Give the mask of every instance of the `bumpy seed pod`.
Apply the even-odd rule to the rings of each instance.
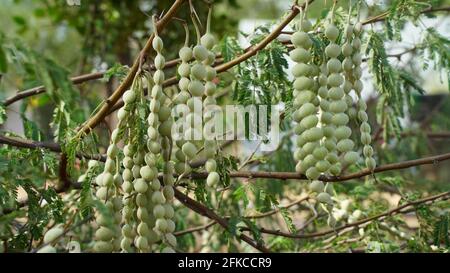
[[[353,30],[353,26],[348,22],[347,26],[344,32],[345,42],[342,48],[342,55],[344,56],[344,60],[342,64],[342,69],[344,72],[344,83],[342,88],[345,94],[344,97],[346,111],[343,113],[350,117],[352,111],[349,110],[353,108],[353,100],[349,94],[353,87],[353,70],[353,66],[352,57],[353,49],[351,45],[352,41]],[[335,135],[338,142],[337,147],[340,152],[342,152],[345,163],[351,165],[357,162],[359,158],[358,153],[352,151],[354,144],[350,138],[351,134],[351,130],[346,123],[336,128]]]
[[[200,110],[202,106],[202,97],[204,93],[205,87],[203,83],[204,79],[206,76],[206,67],[204,63],[208,56],[208,49],[201,44],[201,37],[199,28],[196,20],[194,16],[191,16],[196,30],[197,38],[197,45],[194,47],[193,52],[194,61],[189,74],[190,80],[188,88],[191,98],[188,99],[187,104],[189,111],[185,121],[187,129],[184,134],[186,141],[182,146],[182,151],[186,159],[186,163],[190,162],[197,154],[198,149],[195,140],[200,140],[202,135],[202,130],[198,128],[202,122],[202,114]],[[185,171],[188,169],[187,164],[185,166]]]
[[[125,121],[130,114],[129,111],[131,109],[130,104],[134,103],[138,96],[134,83],[132,88],[124,93],[123,98],[125,103],[118,113],[119,121],[117,128],[112,132],[110,145],[107,150],[107,157],[103,172],[96,179],[96,184],[99,186],[96,193],[96,197],[104,202],[106,207],[112,213],[114,226],[108,226],[107,216],[99,212],[96,213],[96,221],[99,227],[96,232],[95,237],[96,241],[94,245],[94,251],[99,252],[111,252],[120,250],[121,240],[121,234],[120,225],[122,218],[120,211],[122,210],[122,200],[120,199],[119,188],[124,186],[122,183],[123,180],[119,173],[119,150],[117,143],[119,140],[119,134],[120,128],[124,125]],[[125,161],[128,167],[132,168],[133,163],[126,157]],[[95,167],[97,164],[93,162],[89,162],[89,167]],[[132,178],[131,174],[127,177],[128,181]]]
[[[358,102],[357,106],[358,108],[357,117],[361,123],[360,127],[361,137],[361,141],[363,145],[363,154],[365,158],[365,162],[368,169],[373,170],[376,166],[376,162],[373,156],[373,149],[370,144],[371,142],[371,127],[368,121],[368,116],[366,112],[367,106],[361,95],[363,87],[363,82],[360,80],[362,72],[361,65],[361,47],[362,25],[358,22],[353,29],[354,38],[352,42],[353,53],[351,57],[353,64],[353,79],[352,86],[356,93],[358,98]]]
[[[183,47],[179,51],[179,56],[181,60],[181,63],[178,69],[178,73],[180,77],[179,85],[180,91],[175,100],[175,103],[181,106],[186,109],[188,109],[187,102],[191,95],[189,92],[191,64],[189,62],[193,57],[193,53],[191,48],[189,46],[189,31],[186,24],[184,24],[186,36],[185,42]],[[175,170],[177,174],[181,175],[182,173],[190,171],[188,163],[184,154],[182,150],[182,147],[185,141],[181,139],[175,142],[177,149],[175,153],[176,163],[177,161]],[[183,125],[186,121],[186,116],[181,116],[179,122]],[[182,131],[177,133],[183,133]]]
[[[206,123],[214,119],[214,107],[216,104],[216,100],[214,96],[216,92],[216,85],[213,80],[216,78],[216,70],[212,66],[215,60],[215,53],[211,50],[216,43],[216,39],[210,31],[212,9],[210,6],[206,27],[206,32],[200,39],[201,43],[208,51],[208,58],[203,61],[206,69],[205,78],[205,94],[206,98],[203,103],[204,109],[203,119],[205,124]],[[207,179],[207,186],[213,187],[217,185],[220,179],[216,171],[217,165],[214,156],[216,149],[216,142],[206,137],[209,132],[204,132],[205,138],[204,144],[205,154],[207,160],[205,166],[207,172],[209,173]],[[210,128],[213,132],[214,127]]]
[[[317,127],[318,121],[317,115],[318,111],[317,94],[313,91],[317,89],[314,85],[314,77],[318,71],[311,63],[311,55],[310,50],[312,42],[307,32],[311,30],[309,22],[301,16],[298,25],[298,30],[292,35],[291,40],[295,48],[290,54],[290,58],[296,63],[293,68],[292,73],[295,78],[294,84],[294,107],[298,107],[294,114],[294,119],[297,123],[295,126],[295,132],[297,136],[297,143],[296,158],[298,161],[296,168],[297,172],[305,173],[308,178],[312,180],[316,180],[320,174],[316,167],[317,160],[311,154],[314,149],[319,146],[319,142],[323,135],[321,128]]]
[[[341,63],[338,58],[341,52],[341,48],[336,43],[337,38],[339,35],[339,31],[332,22],[325,28],[325,34],[329,42],[329,43],[325,50],[327,58],[327,69],[328,73],[327,80],[329,104],[329,113],[332,114],[328,117],[330,123],[327,130],[327,148],[329,152],[327,156],[327,160],[331,165],[329,169],[330,174],[335,175],[339,175],[341,171],[341,163],[337,160],[335,160],[335,155],[339,152],[343,153],[348,152],[353,148],[353,144],[346,133],[340,134],[336,134],[336,130],[340,129],[340,131],[347,132],[347,124],[349,119],[346,111],[348,107],[344,97],[345,93],[341,86],[343,83],[344,79],[341,74]]]

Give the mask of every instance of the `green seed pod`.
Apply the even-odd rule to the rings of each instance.
[[[316,112],[316,107],[311,103],[307,103],[303,105],[298,109],[298,113],[299,117],[303,118],[312,114]]]
[[[196,60],[201,61],[205,60],[208,56],[208,50],[202,45],[196,45],[193,50],[193,55]]]
[[[304,63],[299,63],[295,64],[292,70],[292,73],[294,77],[309,76],[311,73],[311,67],[308,65]]]
[[[339,160],[339,158],[336,153],[332,152],[333,153],[329,153],[326,157],[326,160],[332,164],[334,164],[338,162]]]
[[[135,101],[136,97],[136,95],[132,90],[129,90],[125,91],[123,95],[123,99],[125,104],[129,104]]]
[[[335,128],[335,126],[330,125],[328,126],[324,126],[326,127],[322,128],[324,137],[329,138],[333,137]]]
[[[376,163],[375,159],[374,159],[370,157],[368,158],[366,158],[365,163],[366,161],[366,165],[369,170],[371,170],[375,169],[376,165]]]
[[[362,134],[361,132],[361,143],[365,145],[369,145],[371,142],[371,135],[368,133],[363,132]]]
[[[357,37],[353,39],[352,44],[352,45],[355,50],[359,50],[361,47],[361,40]]]
[[[360,66],[358,66],[354,68],[353,73],[354,78],[358,79],[361,78],[362,74],[362,70]],[[361,81],[361,85],[360,92],[363,88],[362,82]]]
[[[329,170],[332,175],[336,176],[340,175],[341,171],[341,167],[339,163],[335,163],[337,164],[332,165]]]
[[[344,156],[344,159],[346,163],[351,165],[352,164],[356,163],[359,159],[359,156],[357,152],[353,151],[351,151],[347,152]]]
[[[181,63],[178,67],[177,71],[178,73],[181,77],[188,77],[190,73],[190,65],[187,63]],[[182,87],[180,84],[180,88]]]
[[[155,225],[156,229],[164,234],[167,229],[167,223],[165,219],[157,219]]]
[[[152,181],[156,176],[156,175],[153,171],[151,167],[147,166],[145,166],[140,169],[140,173],[141,177],[147,181]]]
[[[114,181],[113,175],[110,173],[106,172],[102,174],[102,185],[106,187],[108,187],[112,186],[112,185]]]
[[[306,154],[310,154],[313,153],[314,150],[319,147],[319,143],[317,142],[308,142],[303,145],[302,149]]]
[[[324,99],[322,99],[321,101],[320,99],[320,104],[319,104],[322,111],[327,112],[329,111],[330,103],[328,100]],[[331,121],[331,113],[327,113],[330,114],[329,119],[327,120]],[[323,123],[322,115],[321,118],[321,119]]]
[[[316,198],[320,203],[328,204],[332,205],[333,203],[333,202],[330,195],[328,193],[322,192],[318,194]]]
[[[173,207],[169,204],[164,204],[165,214],[165,218],[169,218],[167,219],[173,218],[175,213]]]
[[[186,142],[182,147],[182,150],[184,154],[185,154],[187,158],[191,159],[195,157],[197,152],[197,147],[196,149],[195,145],[190,142]]]
[[[207,178],[207,182],[206,180],[208,186],[212,187],[218,184],[220,180],[220,177],[218,173],[216,172],[213,172],[209,173],[209,174]]]
[[[109,242],[100,241],[96,241],[93,248],[95,252],[100,253],[108,253],[112,252],[113,248],[113,245]]]
[[[161,70],[164,68],[165,64],[165,59],[161,54],[157,54],[156,58],[155,56],[154,64],[156,69]]]
[[[294,81],[293,87],[298,90],[306,90],[310,88],[311,88],[313,82],[312,81],[310,78],[304,77],[303,76],[298,78]]]
[[[310,61],[311,60],[311,56],[310,52],[302,48],[296,48],[290,52],[290,58],[295,62],[302,63],[306,63]]]
[[[136,192],[140,193],[144,193],[146,192],[148,188],[148,184],[142,179],[136,179],[136,181],[134,183],[134,188]]]
[[[154,72],[153,79],[155,83],[155,84],[160,85],[164,82],[165,78],[164,72],[162,70],[158,70]]]
[[[357,53],[358,54],[354,54],[352,58],[353,63],[357,66],[361,65],[362,61],[362,57],[361,54]]]
[[[214,83],[210,82],[206,82],[205,87],[205,94],[208,96],[213,96],[215,94],[216,90],[216,85]]]
[[[108,189],[105,187],[101,187],[97,189],[96,193],[96,197],[101,200],[106,200],[108,196]]]
[[[154,38],[152,42],[152,46],[155,51],[159,52],[161,51],[163,47],[163,43],[162,39],[158,36],[154,37]]]
[[[302,126],[308,129],[314,127],[318,124],[318,117],[314,115],[313,115],[305,117],[300,123],[301,125]]]
[[[340,55],[341,51],[340,47],[336,44],[332,43],[325,48],[325,52],[328,58],[336,58]]]
[[[147,146],[151,153],[152,152],[153,154],[157,154],[161,151],[161,147],[160,143],[159,143],[155,141],[150,141]]]
[[[310,167],[306,172],[306,174],[305,174],[309,179],[314,180],[318,179],[320,175],[320,173],[317,169],[316,167]]]
[[[330,89],[328,95],[329,98],[336,101],[342,99],[345,94],[343,89],[339,87],[333,87],[331,88]]]
[[[138,207],[143,207],[147,205],[148,201],[146,196],[147,195],[143,194],[140,193],[136,195],[136,205],[140,206]]]
[[[370,134],[371,133],[371,129],[370,125],[366,122],[362,122],[360,128],[360,130],[361,132]]]
[[[213,68],[209,66],[207,66],[206,69],[206,80],[208,81],[212,81],[215,77],[216,79],[217,74],[216,70]]]
[[[186,47],[182,47],[179,51],[179,57],[181,58],[182,62],[187,62],[191,60],[193,55],[192,49],[188,47],[184,46]]]
[[[149,247],[147,238],[142,236],[138,236],[140,237],[137,237],[135,244],[138,249],[143,250],[147,250]]]
[[[202,96],[204,92],[204,88],[203,84],[199,81],[198,81],[195,80],[190,82],[188,89],[193,96],[200,97]]]
[[[213,159],[208,159],[205,164],[205,169],[207,172],[211,172],[216,171],[217,165],[215,160]]]
[[[313,180],[315,181],[312,181],[310,185],[309,186],[309,187],[311,191],[319,193],[323,191],[324,187],[324,183],[323,182],[318,180]]]
[[[294,32],[291,37],[291,41],[294,46],[303,48],[308,49],[312,46],[312,41],[307,33],[303,32]]]
[[[350,137],[351,133],[351,129],[347,126],[340,126],[335,130],[334,135],[335,136],[337,140],[346,139]]]
[[[352,150],[354,146],[354,142],[352,140],[348,139],[341,139],[337,144],[337,149],[341,152],[348,152]]]
[[[202,36],[200,42],[201,40],[201,45],[203,45],[206,49],[211,50],[216,43],[216,39],[215,39],[214,35],[210,34],[211,33],[206,33],[206,34]]]
[[[305,32],[308,32],[312,30],[312,25],[310,21],[308,20],[302,20],[298,22],[298,28]]]
[[[315,150],[314,148],[313,155],[316,159],[321,160],[325,158],[328,152],[327,148],[323,147],[317,147]]]
[[[344,80],[342,76],[339,74],[335,73],[328,75],[328,79],[327,81],[328,85],[332,86],[333,87],[338,87],[343,84]]]
[[[339,100],[338,101],[334,101],[330,103],[330,105],[329,110],[334,113],[343,113],[346,109],[347,111],[347,103],[345,101]],[[335,125],[337,125],[336,123]]]
[[[315,166],[318,171],[320,172],[324,172],[328,170],[331,166],[331,165],[328,161],[324,160],[321,160],[317,162]]]
[[[165,214],[165,210],[163,206],[159,204],[157,205],[153,208],[153,215],[158,219],[163,218]]]
[[[333,115],[332,117],[332,114],[329,112],[323,112],[321,116],[321,122],[324,123],[328,124],[331,123]]]
[[[351,45],[347,43],[345,43],[342,47],[342,52],[343,56],[348,57],[352,55],[353,51],[353,49]]]
[[[339,73],[341,70],[341,63],[338,59],[334,58],[331,58],[327,63],[327,68],[330,74],[331,73]]]
[[[344,113],[337,113],[339,114],[335,114],[332,118],[332,124],[336,126],[340,126],[345,125],[347,124],[349,120],[348,115],[347,115]]]
[[[342,66],[343,70],[347,72],[351,72],[353,68],[353,61],[349,58],[345,58],[342,64]]]
[[[325,30],[325,35],[329,40],[333,42],[337,39],[339,35],[339,31],[336,26],[335,26],[331,24],[327,26]]]
[[[47,245],[43,247],[36,252],[38,253],[57,253],[57,252],[56,248],[50,245]],[[0,253],[4,253],[2,252],[4,251],[0,252]]]
[[[59,225],[55,227],[48,230],[45,234],[43,240],[45,244],[52,244],[57,243],[54,241],[62,235],[64,231],[63,228],[62,229]]]
[[[162,192],[158,191],[156,191],[152,194],[152,198],[151,198],[153,203],[156,204],[164,204],[165,200],[164,196],[163,196]]]
[[[322,137],[323,139],[323,133],[322,128],[314,127],[309,129],[303,133],[306,140],[310,142],[312,142],[320,140]]]
[[[108,228],[104,227],[100,227],[97,231],[96,229],[95,235],[96,239],[102,241],[108,241],[112,239],[114,235],[114,232]]]
[[[373,155],[373,148],[371,146],[367,145],[365,145],[363,149],[363,152],[364,156],[368,158],[368,157],[372,157]]]
[[[205,78],[206,76],[206,70],[204,65],[200,63],[195,63],[191,68],[191,73],[196,79],[201,80]]]

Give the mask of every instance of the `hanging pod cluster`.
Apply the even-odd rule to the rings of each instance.
[[[104,170],[96,179],[97,188],[96,197],[105,205],[106,209],[97,209],[95,217],[98,228],[95,235],[94,251],[99,252],[175,252],[177,242],[173,233],[175,229],[175,224],[173,220],[175,213],[172,203],[174,198],[174,164],[171,160],[172,137],[171,132],[173,121],[167,99],[162,90],[162,84],[164,80],[164,72],[165,60],[162,54],[163,42],[156,31],[152,46],[156,53],[155,62],[156,70],[152,78],[149,73],[139,72],[133,82],[131,89],[126,91],[123,95],[124,106],[118,112],[118,124],[111,136],[111,142],[108,148]],[[142,110],[138,105],[144,108],[148,115],[146,120],[140,125],[136,122],[142,114]],[[145,99],[143,93],[144,78],[147,78],[147,86],[150,91],[149,99]],[[125,142],[121,164],[119,158],[120,150],[117,144],[121,139]],[[158,175],[158,161],[162,158],[162,184]],[[113,213],[113,220],[109,217],[108,213]],[[155,244],[160,241],[160,245]]]
[[[296,48],[290,52],[290,58],[296,63],[291,70],[295,79],[293,83],[293,105],[296,110],[293,114],[293,119],[296,123],[294,131],[297,136],[294,157],[297,161],[296,171],[304,174],[311,182],[310,187],[312,191],[317,192],[317,200],[326,205],[328,211],[331,211],[333,203],[332,197],[333,189],[330,183],[325,185],[320,179],[321,175],[336,176],[340,175],[344,166],[352,165],[359,162],[360,158],[359,152],[355,150],[355,142],[351,139],[352,131],[349,125],[350,118],[356,116],[360,123],[361,139],[366,166],[372,171],[375,167],[375,161],[373,157],[373,150],[370,144],[371,138],[365,101],[360,97],[363,86],[361,79],[361,45],[362,25],[358,22],[354,27],[350,22],[351,14],[343,35],[334,23],[334,6],[330,17],[323,33],[325,45],[324,56],[312,60],[313,44],[309,32],[312,28],[303,11],[297,24],[297,30],[292,34],[291,41]],[[332,226],[336,223],[330,213],[328,222]],[[353,91],[357,99],[356,103],[358,110],[354,110]],[[341,41],[346,42],[341,46]]]

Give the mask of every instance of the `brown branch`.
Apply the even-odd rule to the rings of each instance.
[[[46,90],[45,86],[39,86],[33,88],[22,91],[19,92],[15,95],[9,98],[4,101],[4,106],[8,106],[13,103],[22,99],[32,96],[40,94],[45,92]],[[105,72],[94,72],[96,73],[91,73],[73,77],[69,80],[74,84],[80,84],[89,81],[93,80],[100,79],[103,77]]]
[[[59,177],[60,183],[57,187],[57,190],[60,191],[64,191],[69,188],[70,188],[71,183],[67,170],[68,159],[66,153],[61,153],[59,164]]]
[[[417,159],[382,165],[377,167],[372,171],[365,169],[359,172],[340,176],[321,176],[319,179],[326,182],[340,182],[359,178],[381,172],[410,168],[410,167],[423,165],[434,164],[450,159],[450,153],[444,154]],[[255,171],[238,171],[228,174],[233,178],[267,178],[284,180],[293,179],[307,180],[306,176],[302,174],[293,172],[277,172]],[[26,140],[2,136],[0,136],[0,144],[5,144],[18,147],[34,149],[39,148],[44,148],[56,152],[61,152],[61,149],[59,145],[55,143],[50,143],[34,142]],[[77,154],[77,157],[82,158],[88,158],[102,161],[106,160],[104,156],[93,155]],[[192,173],[186,178],[201,179],[207,178],[208,172],[200,172],[198,173]],[[195,163],[198,164],[204,161],[201,160]]]
[[[322,176],[318,179],[326,182],[338,182],[350,180],[370,175],[374,173],[384,172],[386,171],[404,169],[420,165],[435,164],[450,159],[450,152],[445,154],[437,155],[414,160],[410,160],[401,162],[382,165],[376,168],[372,171],[365,169],[359,172],[340,176]],[[294,179],[307,180],[306,176],[303,174],[292,172],[277,172],[255,171],[239,171],[237,172],[231,172],[229,175],[234,178],[265,178],[285,180]],[[208,173],[204,172],[199,173],[193,173],[187,177],[203,179],[207,177]]]
[[[224,229],[229,230],[229,225],[227,220],[219,216],[213,211],[202,204],[192,199],[188,196],[179,191],[178,189],[174,188],[175,192],[175,197],[183,204],[187,207],[201,215],[209,218],[213,220],[223,227]],[[264,253],[270,252],[270,250],[264,246],[254,242],[251,238],[244,234],[240,234],[238,237],[256,249]]]
[[[61,146],[59,144],[52,142],[43,142],[33,141],[25,139],[14,137],[9,137],[0,135],[0,144],[8,145],[20,148],[35,149],[45,149],[53,152],[60,153],[62,152]],[[98,160],[103,162],[106,161],[106,156],[102,155],[91,155],[83,153],[76,153],[76,157],[80,159],[91,159]]]
[[[377,22],[384,21],[387,17],[389,14],[389,12],[385,12],[381,14],[370,18],[369,18],[362,22],[363,25],[370,24]],[[430,7],[421,11],[420,14],[430,13],[443,11],[445,12],[449,12],[450,10],[450,6],[444,6],[446,7],[436,8]]]
[[[107,100],[108,103],[103,104],[99,111],[94,114],[90,119],[86,121],[78,131],[76,137],[81,138],[86,134],[87,134],[97,125],[103,120],[110,110],[117,102],[121,98],[123,94],[131,85],[138,71],[142,57],[148,54],[152,47],[152,43],[154,36],[156,35],[152,34],[147,41],[147,42],[137,58],[135,60],[129,72],[124,80]],[[162,32],[163,29],[181,6],[187,0],[176,0],[167,12],[158,22],[156,26],[158,32]]]
[[[409,202],[403,205],[397,207],[386,212],[349,224],[333,229],[330,229],[325,231],[307,234],[296,234],[288,233],[277,230],[272,230],[261,228],[260,231],[262,233],[268,234],[285,237],[296,239],[301,239],[319,237],[327,235],[336,233],[345,229],[356,227],[369,222],[397,214],[403,213],[403,209],[414,206],[429,202],[433,202],[439,199],[446,200],[450,198],[450,191],[417,200]],[[247,228],[243,228],[242,230],[247,230]]]
[[[267,217],[273,215],[277,213],[282,209],[287,209],[301,203],[311,198],[307,196],[297,200],[286,205],[267,212],[265,213],[254,215],[245,216],[242,218],[251,219],[259,219]],[[203,225],[191,228],[190,228],[180,231],[174,233],[175,236],[180,236],[191,233],[208,229],[209,227],[214,226],[217,222],[213,220]],[[229,219],[229,216],[223,218]]]

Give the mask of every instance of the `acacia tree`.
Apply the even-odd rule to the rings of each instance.
[[[133,28],[140,29],[142,21],[152,22],[152,32],[149,38],[133,37],[141,47],[133,63],[126,67],[128,47],[112,46],[122,33],[106,36],[100,48],[91,35],[83,46],[86,52],[80,66],[82,70],[98,57],[112,59],[101,50],[116,50],[121,63],[103,71],[71,77],[66,69],[19,39],[0,35],[0,70],[3,78],[22,76],[27,88],[39,81],[42,86],[32,87],[5,99],[0,108],[0,122],[7,120],[6,111],[11,104],[25,100],[22,112],[24,136],[3,130],[0,139],[1,146],[0,223],[1,252],[56,252],[73,251],[92,252],[254,251],[267,252],[292,251],[449,251],[449,188],[439,162],[450,159],[450,153],[430,153],[446,144],[435,140],[448,139],[445,97],[430,101],[431,111],[423,101],[425,92],[419,70],[431,67],[448,78],[449,68],[449,38],[423,22],[424,18],[447,13],[450,9],[443,1],[415,1],[395,0],[369,7],[365,1],[319,1],[295,2],[277,22],[256,28],[253,34],[245,36],[251,46],[242,49],[235,35],[229,35],[212,11],[212,2],[177,0],[168,7],[154,7],[149,11],[159,15],[135,17],[131,7],[130,26],[123,33],[134,36]],[[187,116],[177,119],[195,123],[207,122],[211,117],[206,110],[199,117],[192,107],[197,102],[205,106],[248,105],[285,105],[280,117],[281,143],[271,152],[258,152],[261,141],[244,158],[236,147],[243,144],[236,140],[173,140],[171,109],[185,105]],[[94,19],[87,28],[77,18],[76,10],[67,11],[56,4],[48,3],[47,10],[55,22],[67,17],[76,28],[95,34],[103,27],[114,29],[118,22]],[[50,129],[47,135],[26,113],[38,97],[45,97],[40,103],[53,107]],[[420,40],[398,53],[390,53],[389,44],[402,41],[402,32],[409,23],[421,29]],[[108,91],[106,99],[84,98],[86,92],[80,84],[103,78]],[[121,7],[81,4],[87,17],[110,11],[113,16]],[[376,93],[366,102],[361,91],[372,87]],[[174,29],[167,38],[165,32],[171,24]],[[309,12],[315,10],[321,13],[314,19]],[[19,190],[26,192],[26,198],[19,198]],[[411,225],[411,219],[418,220],[418,226]],[[246,125],[254,121],[246,117]]]

